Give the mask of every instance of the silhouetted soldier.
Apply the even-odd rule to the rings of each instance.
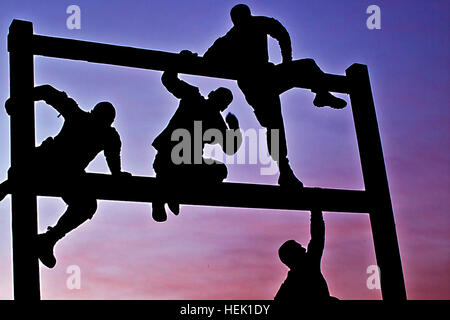
[[[307,80],[316,96],[313,103],[318,107],[328,106],[338,109],[346,107],[346,102],[332,95],[326,90],[322,88],[324,74],[312,59],[305,59],[292,61],[292,51],[290,37],[288,33],[281,23],[274,19],[262,16],[252,16],[249,7],[242,3],[233,7],[230,13],[232,21],[234,25],[226,35],[216,40],[214,44],[204,53],[204,58],[214,63],[235,71],[238,78],[238,85],[244,94],[247,101],[253,108],[259,123],[268,130],[267,135],[268,147],[272,157],[278,164],[280,175],[278,182],[281,186],[287,186],[302,187],[303,185],[295,176],[290,167],[288,159],[285,132],[279,95],[293,87],[302,86]],[[269,62],[267,42],[267,36],[271,36],[279,42],[282,58],[282,63],[276,66]],[[270,131],[279,129],[279,155],[271,145]]]
[[[175,72],[167,71],[162,74],[162,82],[169,92],[181,100],[178,108],[166,127],[152,143],[157,152],[153,165],[158,183],[167,191],[185,183],[187,188],[192,188],[201,184],[219,183],[227,177],[227,169],[224,164],[216,160],[203,158],[203,149],[206,144],[220,144],[224,152],[229,155],[236,153],[242,143],[242,138],[237,118],[229,112],[225,122],[221,113],[226,109],[233,99],[232,93],[229,89],[221,87],[209,93],[208,98],[204,98],[200,93],[198,88],[180,80]],[[167,219],[163,201],[153,201],[152,206],[152,215],[155,221],[161,222]],[[181,144],[175,136],[181,130],[188,134],[189,138],[188,148],[177,150],[176,146]],[[217,129],[223,139],[214,139],[204,142],[203,133],[209,129]],[[168,204],[171,211],[177,215],[179,211],[179,204],[169,200]],[[200,136],[195,136],[195,126],[202,130]],[[199,138],[203,141],[195,141],[194,138]]]
[[[290,270],[286,279],[281,286],[274,299],[274,308],[279,312],[285,312],[290,309],[300,307],[304,301],[324,302],[336,299],[330,297],[327,284],[321,272],[321,262],[325,241],[325,227],[321,210],[311,210],[311,223],[310,227],[311,239],[306,250],[297,242],[293,240],[286,241],[279,249],[279,258]]]
[[[62,129],[54,138],[48,137],[35,151],[33,159],[34,163],[30,163],[30,168],[26,169],[37,181],[44,179],[60,183],[66,187],[62,198],[68,206],[65,212],[54,227],[48,227],[48,231],[38,236],[38,256],[42,263],[51,269],[57,262],[53,252],[54,245],[69,232],[81,225],[85,221],[92,218],[97,208],[97,203],[96,199],[86,194],[82,186],[78,185],[79,180],[85,172],[85,167],[103,150],[109,169],[113,175],[131,175],[121,171],[121,141],[118,132],[111,126],[115,117],[115,110],[112,104],[108,102],[100,102],[89,112],[82,111],[75,101],[68,97],[66,93],[57,90],[49,85],[34,87],[34,101],[43,100],[56,109],[65,119]],[[10,168],[13,177],[1,184],[1,197],[3,198],[10,187],[15,184],[14,177],[15,168]],[[6,103],[7,113],[20,112],[18,102],[9,99]]]

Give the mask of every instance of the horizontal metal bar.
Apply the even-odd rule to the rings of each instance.
[[[163,71],[168,69],[175,70],[180,73],[203,76],[236,80],[236,75],[234,71],[229,68],[216,64],[208,63],[203,57],[185,56],[175,53],[107,44],[38,35],[33,35],[33,54],[41,56],[77,60],[128,67]],[[333,92],[348,93],[347,78],[343,75],[326,74],[323,83],[323,88]],[[308,79],[305,79],[301,87],[311,89]],[[14,46],[11,44],[8,50],[13,50]]]
[[[316,208],[326,211],[368,213],[371,209],[371,202],[366,192],[358,190],[348,190],[313,188],[305,188],[299,191],[294,191],[274,185],[265,185],[234,183],[227,182],[214,185],[191,184],[187,183],[183,185],[174,181],[170,187],[170,191],[164,190],[153,177],[134,176],[130,177],[117,177],[109,175],[89,173],[82,177],[77,184],[47,179],[34,183],[30,178],[28,187],[33,189],[36,194],[41,196],[60,197],[66,194],[78,194],[89,195],[98,199],[103,200],[140,202],[152,202],[156,200],[168,201],[173,200],[181,204],[208,206],[233,207],[289,210],[309,210]]]

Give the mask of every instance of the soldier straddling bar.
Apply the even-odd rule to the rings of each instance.
[[[204,53],[204,58],[215,64],[220,65],[223,69],[236,70],[238,85],[244,94],[247,101],[252,107],[259,123],[268,130],[267,135],[267,141],[269,152],[278,165],[280,173],[278,182],[280,186],[295,187],[302,188],[303,184],[296,178],[289,164],[284,126],[279,95],[292,88],[302,86],[307,82],[316,94],[313,104],[318,107],[329,106],[336,109],[343,109],[346,105],[345,101],[332,95],[323,87],[324,73],[312,59],[305,59],[292,61],[292,51],[290,37],[288,33],[281,23],[274,19],[262,16],[252,16],[249,7],[242,3],[233,7],[230,13],[232,21],[234,25],[226,35],[216,40],[214,44]],[[269,62],[267,39],[268,35],[278,40],[281,49],[282,63],[277,66]],[[270,130],[279,129],[279,149],[271,146]]]

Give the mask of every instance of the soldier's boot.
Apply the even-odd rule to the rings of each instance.
[[[153,219],[157,222],[163,222],[167,220],[167,215],[164,207],[164,203],[162,202],[153,202],[152,205],[152,215]]]

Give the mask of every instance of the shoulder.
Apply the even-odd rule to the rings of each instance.
[[[183,91],[181,98],[184,99],[196,99],[203,98],[200,92],[200,89],[197,87],[186,82],[182,80],[181,80],[184,85],[182,88],[181,87],[179,88],[182,89],[182,93]]]
[[[290,297],[291,296],[293,291],[299,286],[297,285],[296,284],[296,277],[295,272],[292,271],[294,270],[290,270],[287,275],[285,280],[284,281],[281,285],[276,295],[275,299],[279,299],[283,300]]]
[[[86,123],[87,123],[92,120],[90,112],[85,111],[79,107],[77,103],[73,100],[69,99],[67,104],[63,104],[66,108],[60,111],[63,111],[61,112],[65,119],[65,121],[71,121],[69,120],[80,121]]]
[[[279,21],[272,17],[260,16],[255,16],[251,19],[253,19],[254,23],[267,25],[271,25],[274,24],[279,23]]]
[[[116,138],[120,138],[120,136],[117,130],[113,127],[108,127],[108,132],[110,136]]]
[[[202,96],[198,87],[188,84],[185,89],[185,92],[184,97],[180,100],[190,100],[201,101],[202,103],[206,101],[206,99]]]
[[[117,130],[113,127],[108,127],[104,129],[103,130],[102,136],[106,139],[105,140],[110,142],[111,143],[115,143],[119,141],[120,143],[120,136]]]
[[[285,287],[289,287],[298,280],[298,279],[301,274],[300,270],[296,270],[290,269],[288,273],[286,278],[283,284],[284,284]]]
[[[222,41],[228,39],[226,38],[232,37],[237,33],[238,33],[237,29],[234,25],[225,35],[217,39],[218,41]]]
[[[103,143],[105,144],[105,148],[111,150],[116,150],[121,148],[122,144],[119,133],[117,131],[114,127],[109,127],[104,131],[103,136]]]

